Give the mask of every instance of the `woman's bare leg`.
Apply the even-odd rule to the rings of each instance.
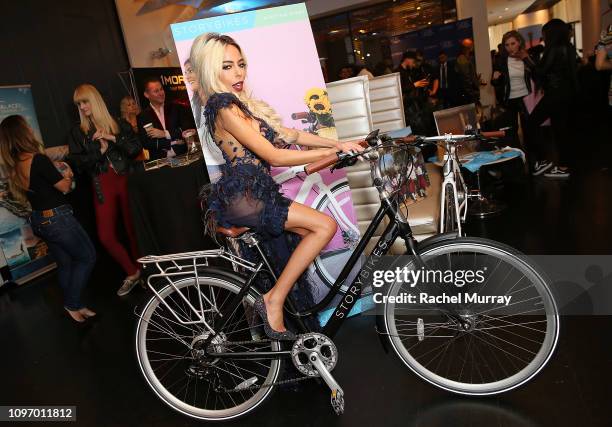
[[[283,320],[283,305],[288,294],[297,280],[334,236],[337,226],[335,220],[324,214],[294,201],[289,208],[288,217],[285,225],[285,229],[296,233],[302,236],[302,240],[291,255],[285,267],[273,288],[263,296],[268,314],[268,320],[272,328],[278,331],[286,330]]]

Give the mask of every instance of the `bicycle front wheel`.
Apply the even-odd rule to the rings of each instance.
[[[515,250],[500,243],[478,238],[460,238],[426,247],[421,254],[427,268],[418,270],[411,259],[403,267],[421,273],[420,279],[412,283],[396,282],[388,287],[387,301],[403,301],[399,297],[407,293],[414,295],[415,303],[387,303],[384,309],[384,320],[391,346],[403,362],[421,378],[440,388],[459,394],[486,395],[501,393],[517,387],[532,379],[547,363],[556,348],[559,332],[558,310],[545,277],[536,266]],[[473,272],[482,279],[466,283],[467,271]]]
[[[279,359],[257,360],[224,359],[204,356],[200,346],[211,334],[211,327],[217,334],[210,344],[213,351],[223,352],[240,351],[280,351],[279,341],[264,340],[259,327],[253,323],[251,314],[256,295],[250,291],[230,314],[224,330],[217,330],[224,307],[233,302],[243,283],[235,278],[214,272],[203,271],[198,278],[192,277],[172,281],[158,291],[159,297],[153,295],[145,304],[136,326],[136,354],[140,369],[147,383],[161,400],[175,410],[185,415],[202,420],[213,421],[227,420],[247,414],[261,404],[272,392],[272,385],[261,388],[251,387],[272,384],[277,380],[281,363]]]

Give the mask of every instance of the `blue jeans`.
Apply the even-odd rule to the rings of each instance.
[[[33,211],[30,219],[30,223],[35,234],[45,241],[58,267],[58,280],[63,291],[65,308],[69,310],[78,310],[84,307],[81,302],[81,293],[87,283],[96,260],[96,251],[87,234],[73,215],[72,207],[66,204],[54,209],[54,215],[50,217],[43,217],[41,211]]]

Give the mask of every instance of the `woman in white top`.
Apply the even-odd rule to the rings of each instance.
[[[515,144],[519,144],[517,132],[520,119],[530,161],[535,165],[544,160],[539,148],[526,132],[527,127],[525,123],[527,113],[523,98],[532,92],[532,76],[531,62],[523,60],[517,57],[518,52],[525,49],[525,41],[519,32],[513,30],[504,34],[502,41],[504,48],[498,60],[493,66],[492,85],[500,88],[501,98],[497,100],[507,111],[509,122],[515,136]]]

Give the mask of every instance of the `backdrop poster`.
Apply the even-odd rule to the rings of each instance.
[[[284,126],[304,130],[327,137],[336,138],[331,106],[328,98],[308,15],[304,3],[246,12],[175,24],[171,27],[181,65],[188,59],[193,41],[200,33],[215,32],[225,34],[234,38],[242,48],[248,61],[248,70],[245,90],[251,90],[254,97],[266,101],[282,116]],[[326,171],[306,177],[302,175],[297,176],[288,168],[273,168],[272,174],[282,186],[285,196],[323,211],[336,219],[339,225],[337,233],[324,252],[311,267],[310,274],[315,274],[320,282],[319,297],[323,296],[347,260],[360,235],[345,172],[341,170],[332,172]],[[218,165],[223,163],[222,157],[212,144],[203,143],[204,154],[211,182],[219,178]],[[205,123],[200,123],[199,132],[201,141],[207,141]]]
[[[450,23],[431,26],[424,29],[407,33],[392,37],[390,45],[394,66],[398,66],[401,60],[403,53],[408,50],[422,50],[424,54],[424,59],[433,63],[437,63],[439,52],[444,51],[447,55],[449,60],[453,60],[460,54],[461,41],[465,39],[473,39],[472,17]]]
[[[6,268],[10,269],[10,279],[21,283],[51,268],[54,264],[52,259],[48,254],[48,250],[45,243],[33,234],[32,230],[27,221],[30,211],[29,206],[20,203],[12,198],[8,191],[8,182],[3,168],[0,172],[0,248],[3,252],[0,258],[0,269],[3,279],[8,280]],[[11,115],[23,115],[38,138],[42,140],[34,106],[30,85],[0,87],[0,121]]]

